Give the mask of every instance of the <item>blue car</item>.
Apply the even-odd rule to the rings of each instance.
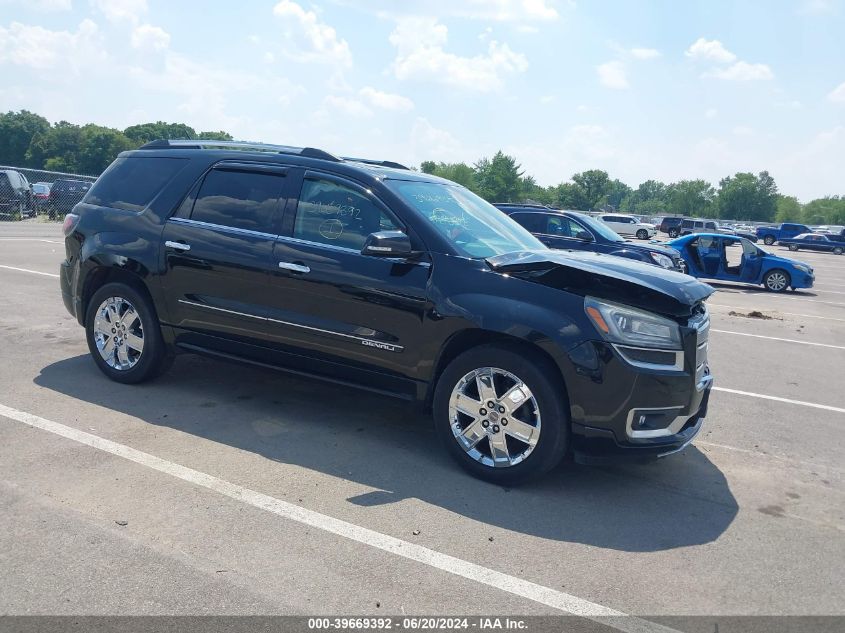
[[[701,233],[684,236],[669,242],[668,245],[678,250],[686,263],[688,274],[698,278],[763,285],[767,290],[774,292],[782,292],[791,287],[792,289],[813,287],[814,275],[812,267],[807,264],[774,255],[744,238],[721,234]]]
[[[831,252],[837,255],[842,255],[845,250],[845,242],[841,241],[835,241],[835,237],[820,233],[806,233],[797,236],[794,238],[782,239],[777,243],[788,247],[790,251],[795,252],[802,248],[808,250],[827,252]]]

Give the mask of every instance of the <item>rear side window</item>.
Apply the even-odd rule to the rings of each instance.
[[[274,217],[284,182],[284,176],[279,174],[261,173],[213,169],[205,178],[198,192],[190,219],[212,224],[265,233],[274,233]]]
[[[188,160],[181,158],[147,157],[136,157],[118,158],[102,175],[88,193],[84,201],[90,204],[136,212],[143,210],[175,175],[187,164]]]
[[[519,213],[509,216],[512,218],[529,231],[533,233],[545,233],[546,224],[543,218],[542,214],[530,213]]]

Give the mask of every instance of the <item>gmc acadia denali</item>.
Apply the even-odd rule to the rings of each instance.
[[[431,408],[438,433],[454,458],[476,476],[507,485],[550,470],[569,452],[579,460],[661,456],[683,449],[701,429],[712,381],[707,363],[709,319],[704,302],[713,289],[690,277],[652,265],[596,253],[551,251],[512,219],[459,185],[388,162],[340,158],[319,149],[223,142],[156,141],[120,155],[65,219],[66,259],[61,265],[60,283],[65,306],[84,327],[92,358],[107,377],[123,383],[138,383],[163,373],[177,352],[197,353],[290,371],[410,400]]]

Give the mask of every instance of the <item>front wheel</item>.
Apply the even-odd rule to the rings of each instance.
[[[793,252],[795,252],[799,250],[799,249],[798,245],[794,244],[790,244],[789,246],[788,244],[788,249]]]
[[[645,229],[641,229],[637,231],[636,235],[638,239],[643,240],[647,240],[649,236],[647,231]]]
[[[843,248],[841,247],[834,247],[833,252],[834,254],[838,255],[842,255],[843,253]]]
[[[134,288],[122,283],[108,283],[95,292],[89,303],[85,319],[86,334],[89,350],[99,369],[112,380],[126,384],[138,383],[155,377],[167,369],[170,359],[161,335],[159,322],[147,298]]]
[[[771,246],[775,242],[775,238],[770,235],[768,235],[764,237],[764,244],[767,245]]]
[[[502,485],[513,485],[545,473],[560,462],[568,447],[570,434],[568,408],[561,386],[552,379],[558,369],[537,353],[502,345],[481,345],[464,353],[450,363],[439,378],[434,397],[434,420],[437,431],[447,450],[458,463],[476,477]]]
[[[767,273],[764,278],[764,285],[767,290],[774,292],[784,292],[790,284],[791,279],[788,273],[782,270],[776,269]]]

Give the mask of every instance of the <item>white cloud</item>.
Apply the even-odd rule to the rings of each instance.
[[[464,4],[468,5],[463,11],[465,16],[477,19],[488,19],[506,22],[527,20],[546,21],[555,20],[560,16],[555,6],[556,2],[548,0],[470,0]]]
[[[719,63],[729,63],[736,60],[736,55],[725,48],[721,42],[717,40],[707,40],[704,38],[700,38],[689,47],[685,53],[686,56],[697,60],[702,60],[713,61]]]
[[[141,24],[133,29],[131,36],[131,44],[133,48],[145,50],[160,51],[165,50],[169,47],[171,36],[162,28],[148,24]]]
[[[743,137],[752,136],[754,133],[754,129],[748,126],[742,125],[738,125],[733,128],[732,132],[735,136],[739,136]]]
[[[625,89],[629,88],[629,84],[626,74],[624,64],[620,61],[616,60],[607,62],[596,67],[600,83],[606,87],[613,89]]]
[[[637,59],[644,60],[653,59],[661,56],[660,51],[652,48],[641,48],[638,47],[630,49],[630,53],[633,57]]]
[[[12,4],[25,4],[28,9],[44,12],[63,11],[67,11],[72,9],[72,0],[0,0],[0,6]]]
[[[26,25],[13,21],[8,28],[0,26],[0,63],[6,62],[41,70],[68,69],[75,73],[81,69],[98,62],[107,57],[101,46],[101,39],[97,25],[88,18],[80,23],[75,32],[65,31],[54,31],[38,26]]]
[[[328,95],[323,99],[323,108],[340,112],[348,116],[361,118],[373,116],[373,112],[363,103],[356,99],[344,96]]]
[[[798,13],[806,15],[819,15],[837,13],[838,7],[836,0],[803,0],[798,8]]]
[[[100,12],[105,16],[108,21],[115,23],[125,21],[136,23],[140,21],[142,15],[146,13],[148,8],[146,0],[91,0],[91,4]]]
[[[831,101],[837,103],[845,103],[845,81],[829,93],[827,98]]]
[[[508,45],[494,40],[489,42],[486,54],[466,57],[447,52],[444,48],[448,39],[448,28],[433,18],[419,17],[407,17],[399,20],[396,29],[389,35],[389,40],[397,49],[397,55],[391,66],[394,75],[400,80],[417,79],[428,80],[456,86],[469,90],[488,91],[499,89],[503,84],[502,75],[523,72],[529,67],[524,55],[514,52]]]
[[[343,39],[338,37],[336,30],[331,26],[319,20],[317,14],[313,11],[307,11],[299,4],[290,0],[282,0],[273,9],[273,14],[282,19],[286,27],[284,34],[290,45],[288,55],[295,59],[338,64],[347,67],[352,66],[352,57],[348,43]]]
[[[465,147],[448,131],[435,127],[425,117],[418,117],[411,128],[410,141],[411,149],[416,162],[432,159],[445,162],[464,160],[467,153]]]
[[[748,63],[743,61],[739,61],[725,68],[714,68],[705,75],[720,79],[734,81],[743,81],[770,80],[775,77],[769,66],[765,64],[755,63]]]
[[[718,115],[718,110],[714,108],[710,108],[706,110],[704,114],[705,118],[710,119],[715,119]]]
[[[408,111],[414,109],[414,104],[412,100],[406,97],[396,94],[379,91],[374,88],[368,86],[363,88],[359,91],[359,95],[372,106],[386,110],[401,111]]]

